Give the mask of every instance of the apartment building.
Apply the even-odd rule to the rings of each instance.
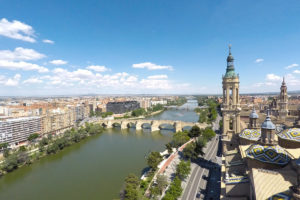
[[[42,123],[41,122],[41,118],[39,117],[33,116],[35,117],[26,117],[10,119],[5,119],[1,121],[0,122],[0,143],[8,143],[11,145],[16,145],[22,142],[26,141],[29,136],[30,135],[34,133],[41,133],[41,127]]]

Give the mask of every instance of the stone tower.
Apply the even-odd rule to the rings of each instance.
[[[235,148],[235,144],[237,144],[237,135],[240,131],[240,110],[241,112],[239,101],[240,103],[239,94],[239,76],[235,73],[234,64],[234,58],[231,53],[231,46],[229,46],[229,54],[227,58],[227,67],[225,75],[221,78],[223,79],[222,83],[223,87],[223,102],[222,106],[223,124],[223,131],[222,136],[223,144],[223,151],[231,150]]]
[[[288,112],[288,101],[287,88],[284,77],[283,80],[282,84],[280,88],[279,103],[278,102],[279,108],[279,112],[278,110],[279,116],[279,117],[281,120],[285,120],[286,116],[287,118]]]

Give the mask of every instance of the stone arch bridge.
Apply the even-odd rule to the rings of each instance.
[[[130,127],[135,127],[136,130],[140,130],[143,129],[144,125],[150,125],[151,127],[151,131],[157,131],[161,129],[161,125],[170,125],[174,127],[175,132],[180,131],[182,131],[184,127],[190,126],[191,127],[195,125],[199,127],[200,128],[206,128],[206,124],[195,123],[191,122],[176,121],[168,120],[153,120],[135,119],[118,119],[114,120],[99,120],[95,122],[98,123],[102,126],[106,128],[112,128],[117,125],[121,127],[121,129],[126,129]]]

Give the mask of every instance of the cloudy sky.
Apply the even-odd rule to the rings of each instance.
[[[285,75],[289,90],[300,90],[300,2],[296,0],[284,1],[229,0],[225,1],[195,0],[188,1],[176,0],[91,0],[87,1],[57,0],[46,1],[0,0],[0,95],[51,95],[86,94],[90,93],[103,94],[209,94],[221,92],[221,80],[226,68],[226,59],[228,52],[228,43],[232,44],[232,52],[235,59],[236,71],[240,74],[241,92],[264,92],[279,91],[281,80]]]

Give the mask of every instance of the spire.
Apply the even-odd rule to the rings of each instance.
[[[231,49],[231,44],[228,45],[229,49],[229,54],[227,58],[227,67],[226,71],[225,78],[231,78],[236,77],[236,75],[234,69],[234,57],[232,56]]]
[[[272,121],[271,122],[270,114],[270,110],[268,109],[266,118],[264,122],[262,124],[261,128],[264,129],[275,129],[276,128]]]
[[[284,87],[286,85],[285,81],[285,77],[283,75],[283,79],[282,84]]]

